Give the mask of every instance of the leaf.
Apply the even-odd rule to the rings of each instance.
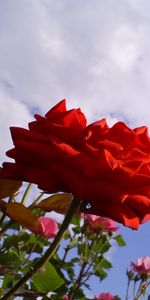
[[[79,215],[75,214],[74,213],[72,220],[71,219],[71,224],[78,225],[79,227],[80,221],[81,219]]]
[[[70,268],[67,268],[67,271],[69,276],[71,280],[73,280],[75,275],[74,270],[72,267],[68,267]]]
[[[32,231],[35,228],[39,225],[39,222],[37,217],[33,215],[32,210],[26,207],[20,203],[11,203],[13,202],[7,203],[3,202],[3,209],[1,206],[1,208],[5,214],[11,218],[14,221],[27,228]]]
[[[1,199],[12,196],[14,194],[18,191],[22,184],[22,182],[21,181],[13,180],[4,179],[0,179],[0,199]]]
[[[74,238],[74,239],[70,241],[69,246],[70,249],[75,247],[75,245],[76,247],[78,243],[78,239],[76,238]]]
[[[111,248],[111,244],[107,241],[106,241],[103,246],[101,250],[100,249],[100,253],[104,254],[105,253]]]
[[[104,280],[107,276],[107,273],[103,270],[101,266],[99,266],[94,274],[95,275],[100,278],[100,281]]]
[[[112,264],[105,258],[102,259],[101,267],[105,269],[108,269],[112,268]]]
[[[127,245],[126,244],[121,234],[114,237],[114,238],[116,241],[118,245],[118,246],[122,247]]]
[[[70,193],[65,193],[61,194],[56,194],[47,198],[46,198],[40,202],[37,206],[39,208],[45,211],[54,211],[58,213],[65,214],[66,214],[67,211],[73,198],[73,195]]]
[[[107,244],[107,238],[104,236],[101,237],[95,241],[94,251],[98,253],[99,253],[101,252],[101,248],[102,250],[105,244],[106,242]]]
[[[48,262],[45,266],[44,268],[45,269],[40,271],[32,277],[32,282],[38,291],[42,292],[46,292],[53,291],[60,287],[60,286],[64,284],[64,280],[59,276],[54,267],[51,263]]]
[[[11,288],[13,283],[13,279],[12,275],[6,274],[4,277],[3,283],[2,286],[3,289]]]
[[[28,233],[24,232],[20,232],[22,233],[18,235],[13,234],[15,235],[10,235],[7,237],[6,237],[4,241],[1,249],[10,249],[12,247],[16,247],[20,242],[20,244],[25,242],[29,240],[29,236],[30,237]]]
[[[17,253],[16,254],[15,250],[13,251],[11,250],[6,253],[0,253],[0,275],[2,270],[3,272],[3,267],[6,268],[4,267],[12,268],[14,269],[17,265],[18,267],[19,259]],[[7,272],[8,274],[8,271]]]

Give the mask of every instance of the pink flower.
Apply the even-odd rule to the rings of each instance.
[[[63,300],[69,300],[69,297],[66,295],[64,295],[62,299]]]
[[[141,274],[145,274],[150,275],[150,257],[146,256],[140,258],[138,258],[137,261],[133,262],[131,262],[131,268],[132,266],[133,271],[137,272]]]
[[[115,298],[112,294],[108,293],[104,293],[100,294],[96,296],[95,295],[95,299],[102,300],[115,300]]]
[[[90,230],[93,231],[98,230],[96,229],[101,229],[107,232],[114,232],[118,230],[120,228],[115,221],[111,220],[111,219],[99,216],[87,214],[84,214],[84,217],[85,219],[88,224]]]
[[[34,232],[38,234],[44,235],[44,236],[48,238],[52,238],[56,236],[58,228],[56,221],[54,219],[47,217],[42,216],[44,217],[39,217],[38,222],[39,220],[39,223],[37,227],[32,230]]]

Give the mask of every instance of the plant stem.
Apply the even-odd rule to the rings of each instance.
[[[80,204],[80,202],[75,199],[73,199],[71,204],[66,215],[64,220],[56,237],[53,242],[47,250],[42,258],[36,263],[31,268],[14,286],[10,291],[1,298],[1,300],[6,300],[10,298],[20,287],[24,284],[38,271],[45,265],[45,263],[49,261],[52,257],[56,251],[69,225],[74,213],[79,206]]]
[[[38,195],[37,199],[35,199],[31,205],[30,204],[29,208],[34,208],[35,207],[36,209],[36,204],[38,204],[38,203],[41,199],[45,193],[43,192],[41,192],[39,196]]]
[[[64,254],[62,258],[62,262],[64,263],[68,254],[69,251],[71,250],[70,245],[71,241],[73,241],[75,239],[76,233],[74,233],[73,237],[70,237],[70,242],[65,249],[65,250]]]
[[[136,286],[136,281],[134,281],[133,288],[133,300],[135,298]]]
[[[87,241],[87,237],[85,236],[86,250],[83,257],[84,259],[81,264],[81,268],[77,278],[74,283],[70,289],[70,291],[68,295],[70,300],[73,300],[75,296],[76,292],[83,283],[82,280],[83,277],[85,277],[87,271],[85,270],[89,263],[91,267],[91,264],[88,262],[90,262],[93,256],[93,254],[96,242],[95,239],[92,240],[90,246]],[[87,255],[87,249],[90,249],[90,251],[89,255]],[[84,239],[84,237],[82,234],[82,239]],[[86,256],[86,261],[85,259]]]
[[[28,196],[30,192],[32,187],[32,183],[29,183],[24,193],[22,198],[21,203],[22,204],[24,205]]]
[[[68,295],[70,300],[73,300],[75,296],[76,291],[79,289],[81,282],[82,276],[84,272],[85,268],[87,264],[87,262],[85,262],[83,263],[78,276],[73,286],[72,285],[72,289],[71,289],[69,294]]]
[[[129,292],[130,282],[130,278],[128,278],[127,288],[126,293],[126,298],[124,299],[128,300]]]
[[[141,294],[142,296],[141,291],[142,293],[141,289],[143,282],[142,278],[138,289],[135,297],[134,300],[136,300],[140,299]]]

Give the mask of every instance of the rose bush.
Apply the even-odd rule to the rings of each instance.
[[[40,189],[48,191],[51,193],[60,191],[73,193],[78,200],[85,203],[90,203],[90,207],[87,212],[93,214],[99,215],[110,218],[132,228],[137,229],[140,223],[150,220],[150,141],[146,127],[131,129],[122,122],[118,122],[110,128],[104,119],[86,126],[86,118],[80,109],[66,110],[65,99],[55,106],[43,117],[35,115],[36,121],[29,123],[29,130],[15,127],[10,128],[15,148],[8,151],[7,155],[15,160],[15,163],[5,162],[1,171],[1,177],[4,178],[22,180],[36,183]]]

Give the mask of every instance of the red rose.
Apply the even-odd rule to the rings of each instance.
[[[99,215],[110,218],[127,226],[137,229],[139,224],[150,219],[150,141],[146,127],[137,128],[132,130],[120,121],[110,128],[104,119],[87,126],[85,117],[79,109],[66,110],[65,99],[54,107],[43,117],[35,115],[36,121],[29,124],[29,130],[21,128],[11,127],[11,133],[15,148],[8,151],[7,155],[15,159],[15,163],[4,163],[2,173],[2,177],[17,179],[36,183],[41,189],[49,191],[50,193],[60,191],[73,193],[77,199],[82,200],[91,205],[87,212],[92,214]]]

